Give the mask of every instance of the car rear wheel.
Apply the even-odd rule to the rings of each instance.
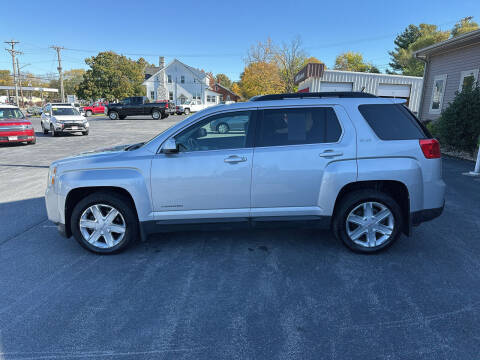
[[[355,252],[368,253],[377,252],[390,246],[397,240],[401,233],[402,225],[403,221],[401,209],[397,202],[387,194],[374,190],[363,190],[355,191],[346,195],[341,201],[336,210],[334,217],[333,226],[335,234],[348,247]]]
[[[72,232],[76,240],[85,248],[93,252],[101,254],[111,254],[119,252],[123,250],[130,244],[135,241],[138,235],[138,223],[137,218],[128,199],[121,195],[105,192],[99,192],[90,195],[83,199],[74,207],[70,221]]]
[[[87,117],[93,116],[91,115],[93,114],[91,110],[87,110],[85,114]]]
[[[156,120],[160,119],[162,115],[160,111],[156,110],[153,110],[152,113],[152,117],[155,121]]]
[[[225,134],[228,133],[229,129],[229,126],[225,123],[221,123],[217,125],[217,132],[221,134]]]
[[[185,115],[189,115],[190,113],[190,109],[189,108],[185,108],[184,113]]]
[[[110,119],[113,120],[117,120],[119,116],[118,112],[114,111],[110,111],[109,114],[108,113]]]

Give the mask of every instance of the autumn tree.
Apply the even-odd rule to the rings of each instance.
[[[0,85],[3,86],[9,86],[13,85],[13,79],[9,70],[0,70]]]
[[[341,54],[337,56],[335,62],[334,69],[339,70],[361,72],[376,73],[380,72],[378,68],[371,64],[364,61],[362,53],[358,53],[350,51]]]
[[[96,99],[103,98],[110,101],[130,96],[141,96],[145,94],[145,89],[142,84],[144,79],[144,70],[147,63],[143,58],[134,60],[110,51],[100,53],[96,56],[88,58],[85,61],[90,68],[84,73],[82,82],[76,87],[78,96],[84,99]]]
[[[232,82],[228,76],[222,73],[220,73],[215,76],[215,81],[221,85],[229,89],[231,88],[232,84]]]
[[[65,94],[71,95],[73,94],[77,95],[77,88],[82,82],[86,71],[83,69],[72,69],[63,73],[64,83],[64,88]],[[50,80],[49,87],[56,88],[60,88],[59,79]]]
[[[473,20],[473,16],[469,16],[461,19],[456,23],[451,31],[451,36],[454,37],[473,31],[479,29],[479,25],[475,22]]]
[[[242,92],[240,86],[238,82],[234,82],[231,87],[231,91],[236,94],[240,96],[241,96]]]
[[[245,69],[241,77],[241,93],[247,99],[257,95],[265,94],[280,93],[284,91],[284,85],[281,79],[279,70],[277,66],[274,62],[251,62]]]

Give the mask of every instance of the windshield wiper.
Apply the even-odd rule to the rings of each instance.
[[[133,144],[129,146],[124,149],[126,151],[130,151],[135,150],[141,147],[146,143],[144,142],[139,143]]]

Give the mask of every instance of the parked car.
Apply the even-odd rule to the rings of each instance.
[[[41,115],[42,111],[42,107],[36,106],[31,106],[26,109],[26,112],[31,115]]]
[[[203,110],[207,108],[215,105],[214,103],[212,104],[203,104],[198,100],[187,100],[184,104],[180,104],[176,106],[176,113],[179,115],[183,114],[188,115],[193,112],[197,112]]]
[[[84,113],[85,111],[85,116],[89,117],[95,114],[104,114],[105,112],[105,108],[108,104],[108,102],[94,102],[94,103],[88,106],[84,106],[83,109]]]
[[[222,117],[217,120],[212,121],[210,124],[210,131],[217,132],[221,134],[225,134],[231,131],[246,131],[248,125],[249,119],[249,115],[242,115],[227,117]]]
[[[169,115],[166,109],[166,103],[148,102],[148,97],[128,97],[124,99],[119,103],[110,104],[106,107],[105,112],[111,120],[124,119],[128,116],[143,115],[149,115],[156,120],[165,118]]]
[[[202,111],[173,126],[148,142],[113,148],[56,161],[51,164],[45,198],[48,217],[66,237],[73,236],[85,248],[98,253],[111,253],[121,251],[139,237],[144,240],[152,233],[180,229],[252,226],[257,227],[299,224],[300,226],[331,227],[336,237],[353,251],[369,253],[385,249],[403,234],[411,235],[413,226],[437,217],[443,212],[445,185],[442,179],[440,145],[403,104],[404,100],[380,98],[366,93],[334,93],[303,93],[260,96],[248,102],[220,106]],[[248,125],[241,131],[220,136],[210,131],[212,123],[237,117],[248,117]]]
[[[35,132],[32,123],[26,119],[24,115],[18,107],[5,104],[0,104],[0,143],[12,143],[25,142],[28,144],[36,144],[36,139]]]
[[[80,114],[81,115],[85,117],[85,111],[84,111],[82,106],[80,105],[82,104],[77,103],[73,103],[72,105]]]
[[[48,134],[50,132],[51,136],[55,137],[63,133],[76,133],[80,132],[84,135],[89,135],[89,121],[83,116],[80,113],[75,107],[70,104],[62,103],[48,103],[45,107],[42,113],[41,120],[41,126],[44,134]]]

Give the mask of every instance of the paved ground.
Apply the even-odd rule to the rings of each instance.
[[[132,119],[114,122],[97,118],[88,137],[73,136],[54,138],[40,136],[35,146],[0,147],[0,359],[75,359],[79,358],[122,359],[157,358],[204,359],[223,358],[234,359],[476,359],[480,353],[480,180],[460,175],[473,167],[472,163],[449,159],[444,162],[445,178],[448,185],[445,213],[441,217],[416,229],[413,238],[404,237],[387,252],[371,256],[354,255],[336,241],[330,233],[299,230],[183,233],[167,234],[137,245],[117,256],[97,256],[83,250],[73,239],[62,239],[47,220],[42,198],[49,164],[52,160],[90,149],[148,139],[180,118],[171,117],[160,121]],[[40,124],[34,120],[37,131]]]

